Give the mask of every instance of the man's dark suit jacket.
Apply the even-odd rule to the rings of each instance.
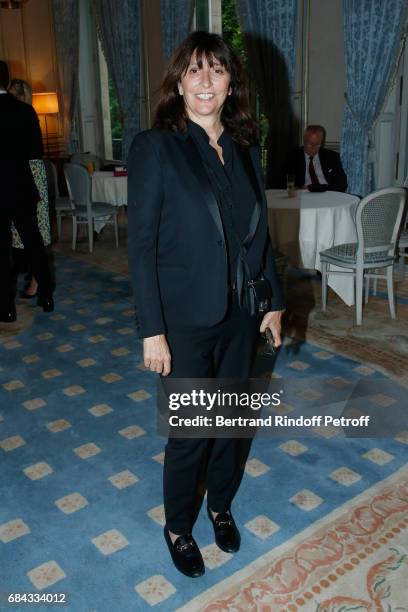
[[[322,147],[319,151],[319,157],[322,170],[327,182],[329,190],[345,192],[347,188],[347,177],[341,163],[340,155],[336,152]],[[303,147],[297,147],[288,157],[286,168],[286,174],[295,174],[295,187],[302,187],[305,183],[305,179],[306,165]]]
[[[0,180],[1,198],[0,211],[3,206],[11,208],[15,206],[34,206],[40,198],[29,165],[29,159],[42,159],[42,144],[41,133],[38,118],[32,106],[18,100],[13,95],[1,93],[0,98]]]
[[[228,266],[225,237],[217,201],[198,150],[188,132],[178,133],[150,130],[138,134],[133,141],[128,160],[128,232],[130,273],[134,290],[139,337],[148,337],[165,333],[170,329],[214,326],[225,317],[228,300]],[[259,160],[259,149],[252,147],[250,152],[259,184],[259,197],[261,205],[261,215],[254,237],[246,256],[252,277],[256,279],[263,266],[274,293],[272,311],[284,308],[279,280],[276,274],[267,224],[267,208]]]

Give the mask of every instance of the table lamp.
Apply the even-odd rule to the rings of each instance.
[[[42,93],[33,93],[32,100],[32,104],[34,108],[38,115],[44,115],[45,119],[45,137],[47,154],[50,154],[49,138],[47,122],[47,115],[56,114],[59,112],[58,99],[57,94],[53,92],[44,92]]]

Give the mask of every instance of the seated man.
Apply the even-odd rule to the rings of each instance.
[[[342,166],[340,156],[337,152],[324,148],[325,137],[326,135],[325,128],[319,125],[309,125],[304,132],[304,146],[297,148],[289,154],[286,165],[286,174],[292,174],[295,178],[295,185],[299,188],[311,186],[309,190],[313,191],[324,190],[324,187],[319,188],[319,185],[326,186],[328,190],[344,192],[347,188],[347,177]]]

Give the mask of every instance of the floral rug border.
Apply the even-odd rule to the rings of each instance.
[[[385,545],[392,545],[392,539],[402,530],[408,528],[408,469],[406,464],[393,474],[364,491],[306,529],[184,605],[177,612],[261,610],[271,612],[290,612],[305,611],[307,602],[331,586],[338,578],[355,569],[361,561]]]

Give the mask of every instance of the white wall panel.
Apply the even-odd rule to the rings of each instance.
[[[104,159],[103,132],[103,123],[100,100],[98,49],[94,18],[92,12],[90,0],[81,0],[80,5],[80,57],[79,84],[80,116],[81,150],[93,153]]]
[[[342,2],[338,0],[309,0],[308,5],[309,12],[308,61],[308,81],[307,122],[320,124],[325,126],[327,133],[327,144],[340,142],[345,87],[344,50],[342,23]]]

